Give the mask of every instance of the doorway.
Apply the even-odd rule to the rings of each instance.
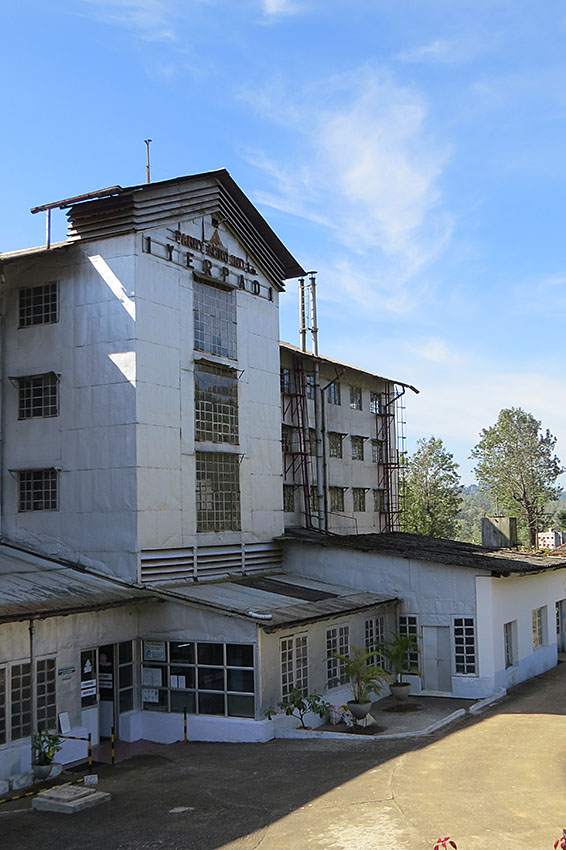
[[[426,691],[452,692],[452,682],[450,656],[451,641],[450,636],[450,627],[423,626],[423,671],[424,687]]]
[[[134,645],[132,640],[118,643],[108,644],[81,652],[81,670],[83,674],[81,685],[81,698],[83,723],[93,735],[93,741],[110,739],[113,727],[117,739],[119,735],[119,715],[134,708]]]
[[[566,598],[556,602],[556,621],[557,643],[557,651],[562,653],[566,651]]]

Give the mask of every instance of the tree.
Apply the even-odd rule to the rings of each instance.
[[[557,512],[556,516],[556,520],[560,530],[566,531],[566,509],[562,509]]]
[[[501,507],[518,514],[525,522],[528,529],[530,545],[536,547],[537,533],[548,518],[547,503],[559,497],[561,489],[556,483],[557,478],[564,470],[559,459],[554,453],[556,439],[548,430],[541,432],[541,423],[531,414],[519,408],[501,409],[496,425],[482,430],[479,443],[472,449],[471,456],[478,461],[475,471],[476,477],[480,485],[489,487],[493,496]]]
[[[453,455],[446,450],[441,439],[432,436],[428,439],[421,438],[417,443],[417,449],[408,460],[405,470],[404,483],[405,509],[402,515],[402,530],[431,537],[454,538],[458,529],[457,517],[461,500],[461,487],[457,464],[454,460]]]

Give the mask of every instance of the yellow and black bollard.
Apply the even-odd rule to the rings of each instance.
[[[184,710],[184,741],[186,744],[188,740],[187,731],[187,709],[185,705]]]
[[[111,763],[113,767],[115,764],[115,731],[114,727],[112,727],[111,732]]]
[[[92,751],[92,736],[90,732],[88,734],[88,759],[89,773],[92,769],[93,764]]]

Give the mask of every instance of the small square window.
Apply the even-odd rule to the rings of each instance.
[[[27,470],[18,472],[19,494],[19,512],[51,510],[58,510],[58,472],[54,469],[45,469],[43,470]]]
[[[350,386],[350,408],[353,409],[362,410],[362,391],[361,387]]]
[[[18,379],[18,416],[19,420],[33,418],[53,417],[58,415],[58,377],[53,373],[48,374],[22,377]]]
[[[43,324],[56,323],[58,319],[58,285],[56,281],[51,283],[19,289],[19,328]]]

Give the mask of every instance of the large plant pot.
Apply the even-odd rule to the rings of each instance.
[[[389,685],[391,696],[400,703],[403,703],[407,701],[411,690],[411,683],[401,682],[403,683],[392,683]]]
[[[369,702],[360,704],[360,703],[353,701],[348,701],[347,704],[349,710],[356,721],[363,720],[368,714],[372,705],[371,701]]]
[[[36,779],[40,780],[44,780],[48,778],[51,773],[53,766],[52,764],[42,765],[33,764],[32,767],[33,773]]]

